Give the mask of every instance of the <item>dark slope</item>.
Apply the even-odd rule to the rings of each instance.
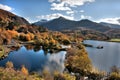
[[[101,22],[99,23],[105,26],[108,26],[112,28],[115,28],[120,29],[120,25],[116,24],[114,24],[103,22]]]
[[[110,27],[99,24],[100,23],[93,22],[89,20],[85,19],[86,20],[75,21],[69,20],[62,17],[61,17],[54,19],[50,21],[46,22],[42,24],[39,25],[44,26],[48,28],[49,29],[54,30],[61,31],[65,29],[76,29],[80,27],[82,27],[95,30],[102,32],[104,32],[110,29]]]
[[[19,26],[19,24],[22,25],[29,25],[29,22],[22,17],[20,17],[10,12],[0,9],[0,20],[1,26],[4,25],[6,26],[7,25],[10,23],[18,24]]]

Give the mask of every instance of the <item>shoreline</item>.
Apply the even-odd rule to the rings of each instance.
[[[93,40],[95,41],[100,41],[107,42],[111,42],[120,43],[120,41],[115,41],[105,40]],[[94,39],[86,39],[82,41],[88,40],[92,40]]]

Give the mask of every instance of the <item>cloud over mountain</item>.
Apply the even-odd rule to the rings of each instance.
[[[62,3],[56,4],[58,3],[52,3],[51,6],[52,6],[51,10],[59,10],[63,11],[67,10],[71,10],[72,9],[67,6],[63,6],[65,5],[63,1]]]
[[[12,11],[13,9],[13,8],[7,5],[0,4],[0,9],[7,10],[8,11]]]
[[[81,17],[80,15],[81,19],[91,19],[93,17],[89,16],[81,15]]]
[[[71,20],[74,20],[74,17],[70,16],[63,15],[59,13],[53,13],[55,14],[44,15],[36,16],[36,18],[41,19],[45,19],[49,20],[57,18],[61,16]]]
[[[59,14],[62,14],[63,17],[66,17],[64,15],[67,15],[68,19],[71,19],[71,18],[74,19],[75,16],[74,15],[78,13],[81,13],[80,15],[81,15],[81,17],[82,19],[90,19],[91,17],[90,16],[85,16],[81,14],[84,12],[84,10],[79,10],[79,11],[77,10],[78,9],[78,7],[81,7],[82,5],[85,5],[86,3],[91,3],[94,2],[95,0],[48,0],[51,3],[51,8],[50,9],[54,11],[62,11],[63,13],[59,13]],[[46,16],[48,16],[47,14]],[[55,14],[57,14],[55,13]],[[63,13],[65,13],[63,14]]]
[[[120,26],[120,17],[116,17],[114,18],[104,18],[99,20],[98,22],[103,22],[115,24],[119,24]]]
[[[61,4],[62,3],[66,4],[71,7],[81,6],[85,4],[86,3],[90,3],[96,1],[94,0],[49,0],[49,2],[59,2]]]
[[[52,3],[51,6],[51,10],[64,10],[62,11],[69,10],[73,10],[70,8],[75,7],[76,7],[84,5],[86,3],[90,3],[96,1],[94,0],[49,0],[50,3]]]

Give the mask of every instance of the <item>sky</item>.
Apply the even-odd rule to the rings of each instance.
[[[71,20],[75,20],[78,21],[82,19],[88,19],[97,22],[106,22],[116,24],[120,24],[120,0],[0,0],[0,9],[3,9],[11,12],[19,16],[23,17],[29,21],[31,23],[38,21],[42,19],[46,19],[49,20],[57,18],[61,16]]]

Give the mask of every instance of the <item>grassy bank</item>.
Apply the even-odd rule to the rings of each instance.
[[[4,50],[2,46],[0,46],[0,59],[4,54]]]
[[[112,42],[120,42],[120,39],[115,38],[108,41]]]

